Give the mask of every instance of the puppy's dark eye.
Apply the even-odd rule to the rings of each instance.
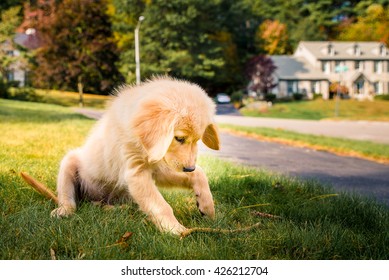
[[[176,141],[182,144],[184,144],[185,140],[185,138],[184,137],[180,137],[176,136],[175,139]]]

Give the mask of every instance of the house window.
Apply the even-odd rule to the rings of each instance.
[[[329,43],[328,46],[327,50],[327,54],[330,54],[328,55],[334,56],[335,54],[335,49],[333,45],[331,44],[333,43]]]
[[[386,56],[386,48],[382,43],[380,46],[380,55],[382,56]]]
[[[376,93],[376,95],[379,91],[379,83],[378,82],[374,82],[373,85],[374,89],[374,93]]]
[[[330,62],[328,61],[323,61],[322,64],[322,72],[323,72],[327,74],[329,74],[331,70],[330,66]]]
[[[335,72],[343,72],[348,70],[345,70],[345,68],[349,69],[348,68],[346,65],[346,62],[344,61],[335,61]]]
[[[319,93],[321,92],[320,87],[320,81],[312,81],[311,84],[311,93]]]
[[[294,93],[298,93],[299,89],[298,91],[298,81],[288,81],[287,84],[287,93],[288,95],[292,95]]]
[[[364,65],[363,61],[357,60],[354,62],[355,70],[363,71]]]
[[[373,85],[374,89],[374,93],[377,94],[382,94],[383,92],[383,83],[379,82],[374,82]]]
[[[374,73],[382,73],[382,61],[374,61]]]
[[[14,81],[14,72],[12,71],[8,71],[7,74],[7,81]]]
[[[361,51],[359,46],[360,45],[356,44],[354,46],[354,55],[358,56],[361,55]]]

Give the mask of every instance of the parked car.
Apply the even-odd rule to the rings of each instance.
[[[216,102],[219,104],[227,104],[231,102],[231,98],[226,94],[224,93],[220,93],[216,95]]]

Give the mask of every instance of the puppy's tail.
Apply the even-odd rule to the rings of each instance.
[[[20,174],[23,179],[37,191],[45,197],[53,201],[57,204],[58,204],[58,199],[56,195],[46,186],[42,183],[38,181],[26,173],[25,172],[21,172]]]

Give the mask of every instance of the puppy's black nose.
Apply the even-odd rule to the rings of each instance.
[[[194,171],[196,167],[195,166],[192,166],[188,167],[184,167],[183,170],[185,172],[193,172]]]

